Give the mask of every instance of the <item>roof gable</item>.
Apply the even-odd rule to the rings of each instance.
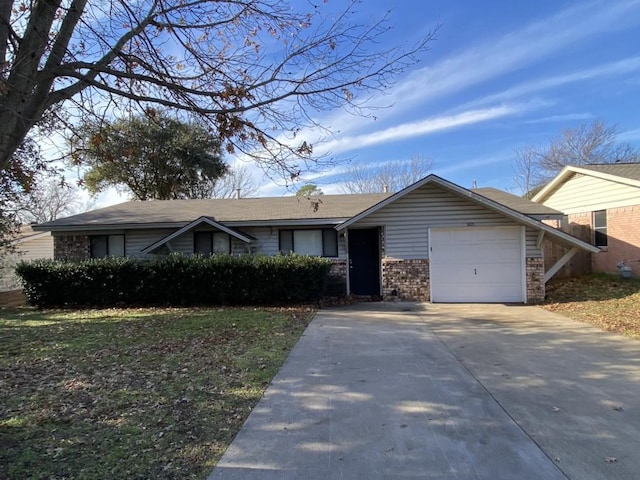
[[[366,217],[390,204],[421,187],[428,184],[433,184],[467,200],[499,213],[519,223],[545,232],[565,243],[596,253],[599,249],[562,231],[556,229],[504,205],[482,195],[466,189],[432,174],[400,191],[388,198],[381,201],[335,227],[339,231],[343,230]]]
[[[228,227],[210,218],[203,216],[186,225],[169,235],[157,241],[151,245],[141,250],[141,253],[145,254],[149,253],[167,243],[173,239],[203,224],[211,226],[225,233],[246,243],[250,243],[254,238],[236,230]]]
[[[633,163],[631,164],[601,164],[574,166],[567,166],[563,168],[561,172],[538,192],[531,200],[540,204],[545,201],[564,184],[577,174],[585,175],[616,183],[640,188],[640,163]]]

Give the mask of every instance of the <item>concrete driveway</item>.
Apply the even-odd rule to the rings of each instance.
[[[373,303],[320,311],[209,479],[497,479],[640,479],[640,342],[607,333],[535,307],[495,305],[449,305]]]

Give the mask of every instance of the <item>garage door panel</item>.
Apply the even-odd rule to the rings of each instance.
[[[508,302],[522,302],[522,295],[520,287],[516,285],[510,285],[485,283],[479,287],[474,283],[466,283],[454,283],[442,285],[445,290],[455,289],[457,293],[456,297],[452,298],[443,297],[442,299],[434,299],[434,302],[444,302],[463,303],[470,302],[485,303]]]
[[[478,228],[441,230],[433,228],[430,232],[430,265],[432,301],[437,302],[524,302],[523,286],[523,231],[519,226],[511,228]]]
[[[442,253],[438,249],[430,251],[435,265],[449,266],[450,265],[480,265],[507,264],[513,264],[515,258],[520,258],[522,248],[497,246],[492,249],[477,249],[473,246],[461,247],[456,252],[448,248]],[[500,251],[499,257],[494,253],[497,247]]]

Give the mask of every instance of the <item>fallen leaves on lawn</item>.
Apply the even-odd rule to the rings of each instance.
[[[553,280],[547,288],[547,300],[542,308],[565,315],[576,320],[587,322],[606,330],[630,336],[636,338],[640,338],[640,289],[640,282],[636,279],[622,279],[616,276],[602,275],[591,275],[573,278]]]
[[[313,310],[308,308],[268,309],[142,309],[87,311],[22,311],[0,317],[0,451],[0,478],[203,478],[208,473],[242,424],[310,319]]]

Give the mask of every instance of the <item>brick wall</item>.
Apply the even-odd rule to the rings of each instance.
[[[544,270],[544,260],[541,258],[533,258],[531,257],[526,259],[526,281],[527,303],[539,303],[544,301],[545,295]]]
[[[422,259],[402,260],[386,258],[382,260],[382,278],[383,296],[384,300],[393,300],[398,299],[402,300],[425,301],[430,301],[429,264],[428,259]]]
[[[640,205],[622,207],[607,210],[607,225],[608,245],[605,250],[592,256],[592,267],[594,272],[619,273],[616,264],[622,260],[640,260]],[[640,276],[640,261],[627,263],[633,270],[635,276]]]
[[[90,240],[88,236],[84,235],[67,235],[63,236],[54,236],[54,258],[64,260],[82,260],[90,258]]]
[[[332,263],[329,282],[327,286],[326,294],[329,296],[342,296],[346,295],[347,263],[346,259],[334,259],[330,259]]]

